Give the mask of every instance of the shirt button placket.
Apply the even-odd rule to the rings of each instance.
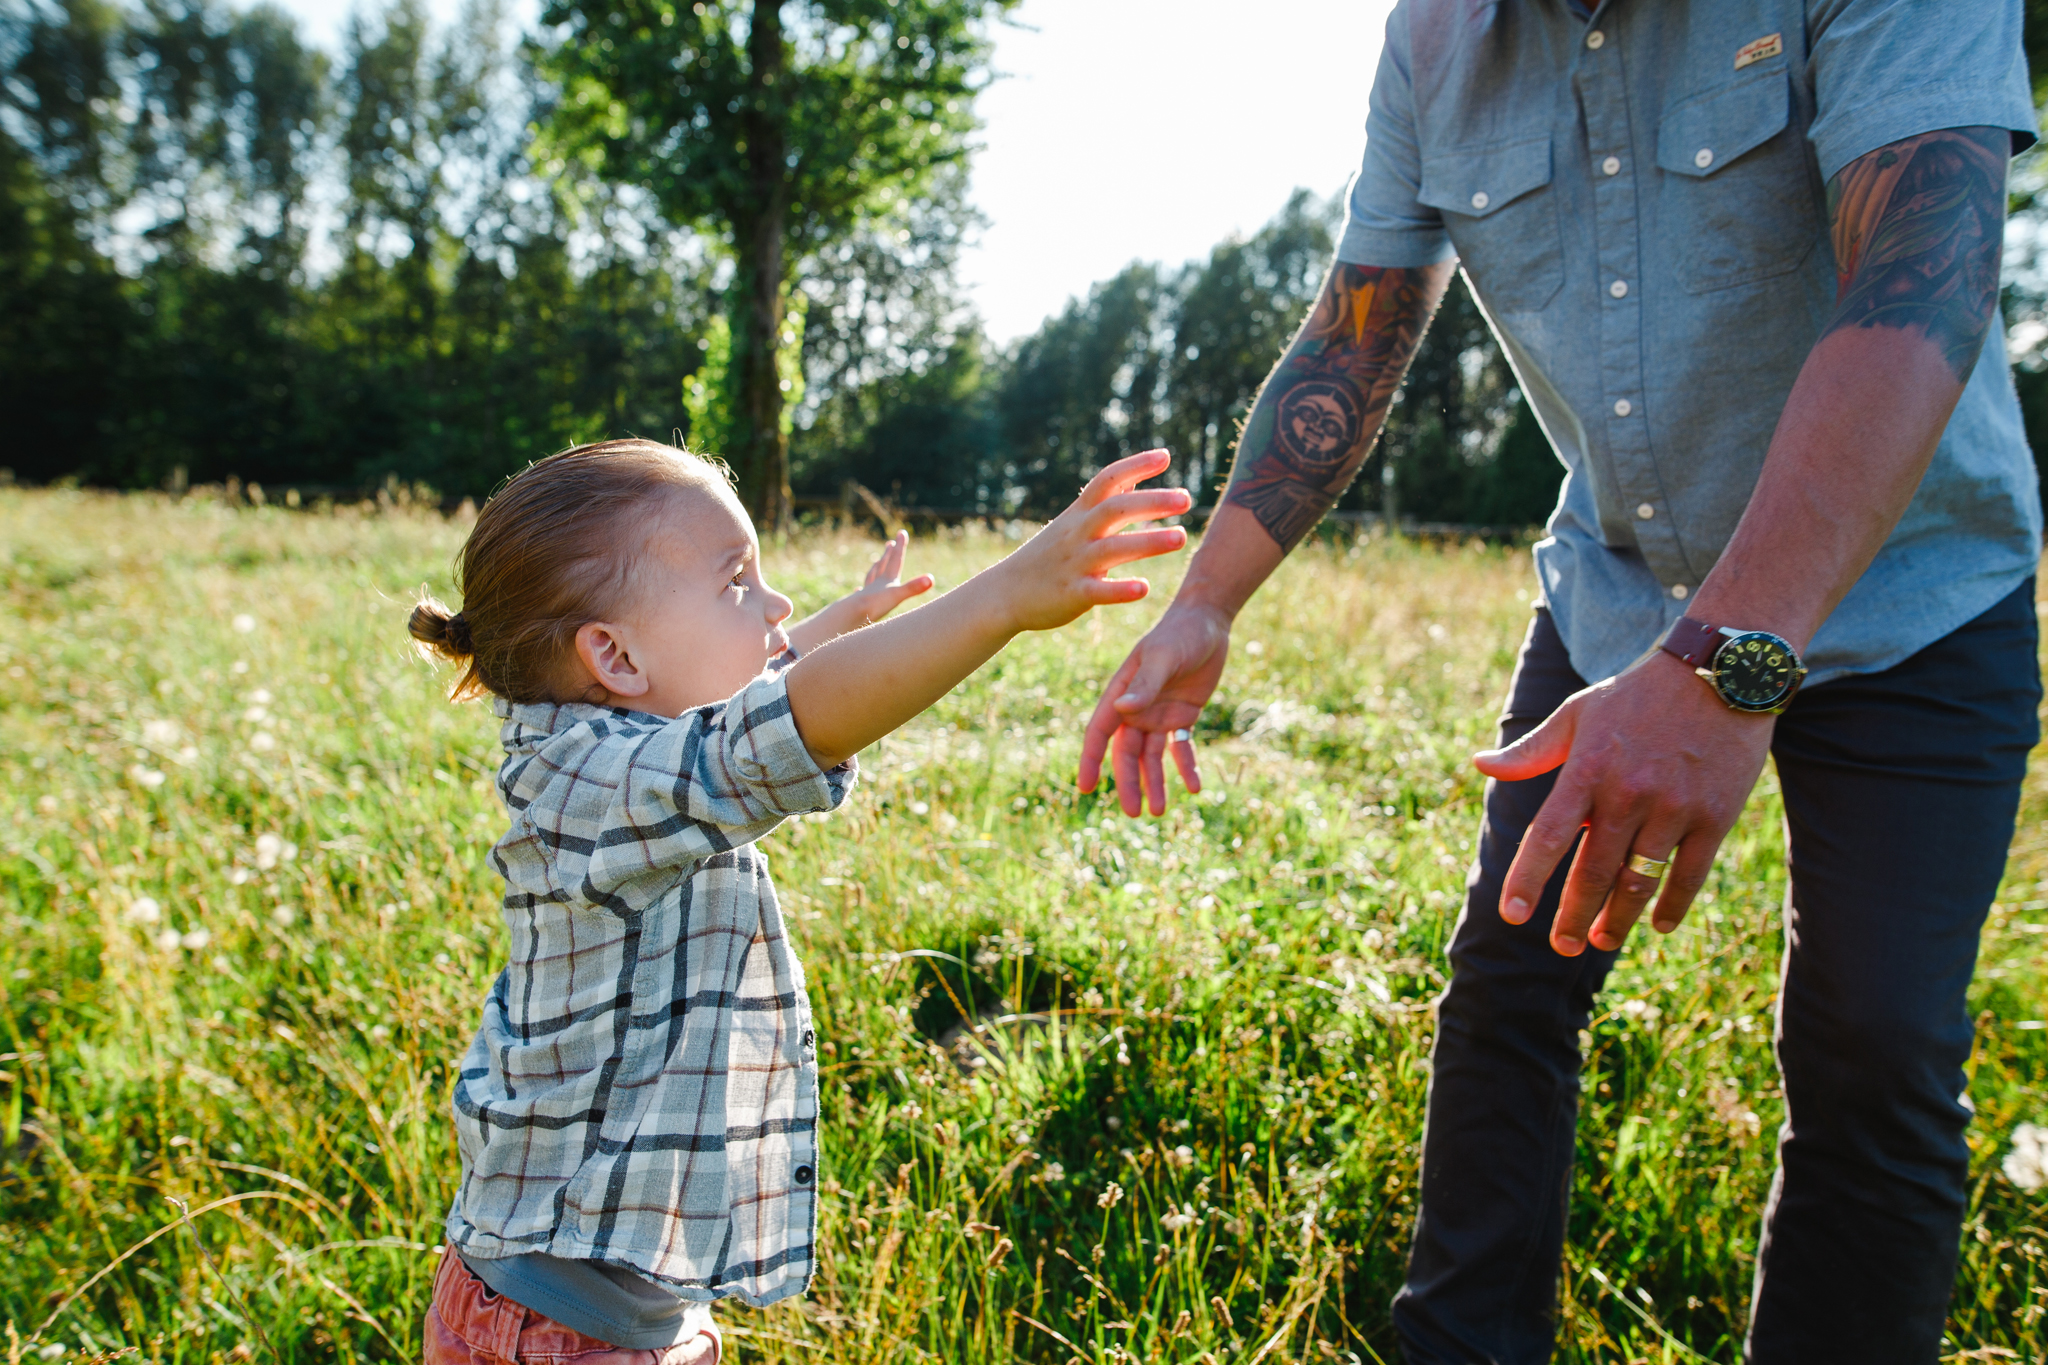
[[[1640,407],[1644,370],[1642,309],[1636,176],[1632,172],[1635,138],[1628,112],[1622,44],[1600,29],[1588,32],[1575,79],[1585,117],[1594,200],[1593,231],[1598,286],[1606,296],[1598,310],[1599,384],[1607,399],[1609,416],[1587,432],[1607,456],[1609,475],[1624,506],[1634,510],[1637,541],[1651,570],[1663,584],[1687,576],[1670,518],[1657,515],[1665,501],[1651,448],[1649,425]]]

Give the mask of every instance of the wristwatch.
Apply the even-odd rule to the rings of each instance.
[[[1660,648],[1691,665],[1730,709],[1747,713],[1781,713],[1789,704],[1808,673],[1797,652],[1784,638],[1769,632],[1710,625],[1689,617],[1680,617],[1660,643]]]

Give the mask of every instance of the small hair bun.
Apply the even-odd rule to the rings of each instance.
[[[470,623],[463,612],[450,613],[443,603],[428,597],[416,605],[409,618],[408,629],[413,638],[450,660],[466,659],[475,653]]]

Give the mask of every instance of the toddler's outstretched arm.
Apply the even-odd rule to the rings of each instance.
[[[884,544],[884,548],[868,570],[862,586],[786,629],[791,647],[800,655],[807,654],[830,640],[885,618],[906,600],[929,590],[935,581],[930,574],[921,574],[905,582],[900,577],[909,541],[908,530],[900,530]]]
[[[1145,580],[1107,577],[1117,565],[1178,550],[1188,537],[1180,527],[1118,533],[1127,524],[1184,513],[1193,501],[1183,489],[1134,490],[1136,484],[1167,469],[1168,452],[1156,450],[1121,459],[1097,473],[1073,504],[1017,551],[917,612],[832,640],[789,667],[788,690],[793,716],[810,754],[824,768],[835,766],[928,708],[1022,631],[1057,628],[1097,605],[1137,601],[1149,591]]]

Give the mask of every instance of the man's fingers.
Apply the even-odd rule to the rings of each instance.
[[[1077,783],[1081,793],[1093,793],[1099,781],[1102,759],[1124,723],[1113,700],[1125,692],[1132,677],[1141,670],[1142,647],[1127,656],[1112,676],[1098,701],[1085,730]]]
[[[1474,764],[1483,774],[1503,781],[1527,780],[1560,767],[1570,755],[1575,735],[1578,707],[1569,700],[1537,728],[1517,741],[1500,749],[1486,750],[1474,755]]]
[[[1528,828],[1503,884],[1500,914],[1511,924],[1527,923],[1553,872],[1584,824],[1589,805],[1585,792],[1561,780]]]
[[[1195,749],[1191,738],[1171,738],[1168,746],[1185,789],[1190,795],[1199,794],[1202,789]]]
[[[1140,776],[1140,751],[1145,733],[1126,727],[1119,732],[1111,747],[1112,770],[1116,781],[1119,802],[1126,817],[1136,817],[1140,812],[1141,787]]]
[[[1136,484],[1165,471],[1171,461],[1170,453],[1163,449],[1155,449],[1124,457],[1103,468],[1088,482],[1078,499],[1084,507],[1092,507],[1110,496],[1127,490]]]
[[[1704,886],[1725,833],[1696,828],[1688,833],[1672,858],[1652,915],[1653,927],[1661,933],[1672,932],[1683,919],[1693,901]]]
[[[1168,737],[1159,731],[1145,731],[1145,741],[1142,753],[1142,770],[1147,798],[1147,808],[1152,816],[1156,817],[1164,813],[1167,803],[1163,759]]]
[[[1586,940],[1597,948],[1610,952],[1620,947],[1659,888],[1664,872],[1645,873],[1636,869],[1632,861],[1638,857],[1654,863],[1668,863],[1678,842],[1679,828],[1667,821],[1652,821],[1644,825],[1631,841],[1606,902],[1591,927]]]
[[[1585,949],[1589,929],[1609,898],[1624,861],[1640,829],[1641,817],[1627,807],[1611,812],[1595,805],[1587,818],[1586,833],[1575,856],[1550,933],[1551,946],[1563,956],[1576,956]],[[1596,789],[1592,798],[1597,803],[1603,794]]]

